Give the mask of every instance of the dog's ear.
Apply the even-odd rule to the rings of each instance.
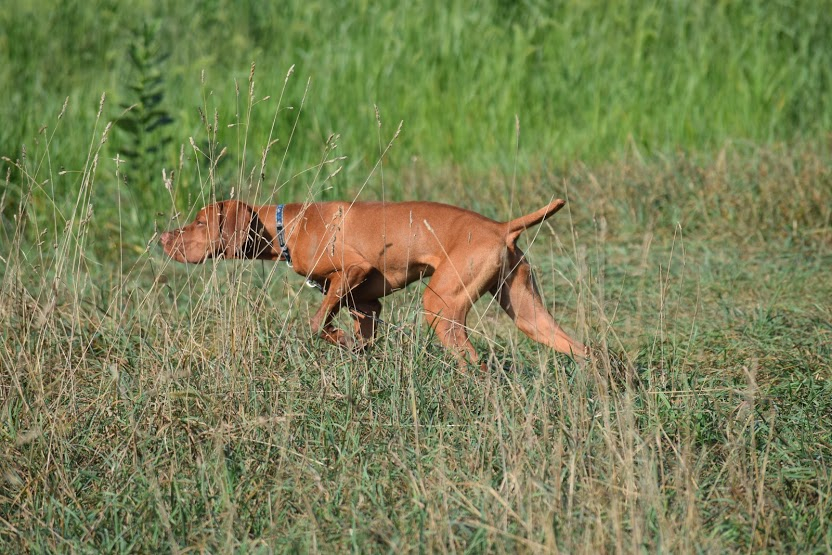
[[[221,251],[226,259],[239,258],[245,258],[251,237],[251,231],[253,212],[247,204],[237,201],[227,201],[222,204],[221,215]]]

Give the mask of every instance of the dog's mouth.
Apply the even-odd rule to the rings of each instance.
[[[182,237],[182,233],[178,230],[165,232],[160,236],[159,244],[166,255],[177,262],[186,263],[193,262],[188,259],[184,241]],[[195,262],[201,262],[204,258]]]
[[[193,254],[189,253],[182,241],[178,241],[168,245],[162,244],[161,245],[163,251],[168,257],[177,262],[188,264],[200,264],[205,263],[208,259],[217,257],[219,257],[203,250],[199,252],[197,256],[193,256]]]

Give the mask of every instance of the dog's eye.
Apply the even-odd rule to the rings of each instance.
[[[198,220],[195,222],[197,226],[205,226],[206,224],[206,222],[202,220]]]

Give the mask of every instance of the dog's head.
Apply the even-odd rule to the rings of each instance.
[[[199,211],[194,221],[181,228],[165,232],[161,235],[160,242],[165,253],[176,261],[190,263],[201,263],[210,258],[221,257],[228,259],[237,258],[252,258],[257,235],[255,227],[260,227],[252,208],[241,201],[223,201],[205,207]]]

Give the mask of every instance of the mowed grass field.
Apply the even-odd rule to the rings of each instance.
[[[0,149],[3,185],[0,208],[0,552],[726,552],[829,552],[832,548],[832,155],[830,87],[832,13],[821,4],[705,3],[533,3],[374,5],[352,3],[156,5],[60,4],[38,2],[3,13]],[[562,196],[568,207],[522,237],[547,305],[560,323],[599,354],[587,363],[557,355],[524,338],[488,297],[469,315],[470,334],[490,369],[460,368],[421,322],[421,283],[385,299],[380,336],[370,353],[352,356],[313,337],[306,323],[320,296],[283,264],[222,261],[187,267],[165,259],[157,244],[159,231],[185,223],[205,202],[232,196],[256,203],[333,199],[428,199],[454,203],[504,221]]]

